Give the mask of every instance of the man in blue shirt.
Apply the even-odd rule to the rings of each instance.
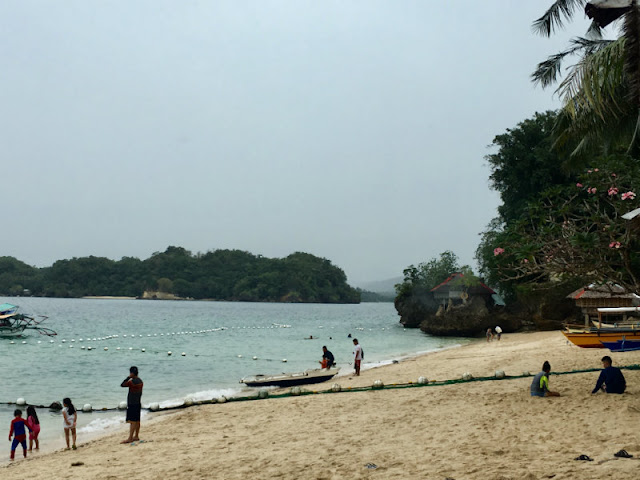
[[[595,387],[591,393],[594,394],[601,389],[607,393],[623,394],[626,388],[626,381],[620,369],[612,366],[612,359],[608,356],[604,356],[601,361],[604,367],[600,374]]]

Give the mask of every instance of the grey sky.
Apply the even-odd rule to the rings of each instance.
[[[144,258],[173,244],[196,252],[231,247],[278,258],[300,250],[327,258],[344,269],[352,283],[400,276],[404,267],[430,259],[446,249],[453,250],[464,263],[472,263],[479,233],[494,215],[499,198],[488,188],[487,147],[495,136],[536,112],[559,106],[550,92],[533,87],[528,78],[536,63],[564,47],[571,34],[584,34],[587,23],[582,20],[551,41],[534,35],[529,27],[551,2],[513,0],[409,1],[192,1],[186,0],[86,1],[5,0],[0,3],[0,62],[0,147],[4,176],[2,255],[11,255],[32,265],[45,266],[58,259],[92,255],[118,259],[124,255]]]

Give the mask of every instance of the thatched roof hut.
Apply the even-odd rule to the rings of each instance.
[[[591,284],[575,291],[569,294],[567,298],[574,300],[576,304],[581,310],[585,318],[585,324],[587,324],[591,318],[596,319],[598,318],[597,308],[612,307],[623,307],[632,306],[640,300],[639,296],[621,286],[608,281],[606,284],[601,285]]]

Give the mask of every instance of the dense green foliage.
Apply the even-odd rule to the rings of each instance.
[[[549,128],[554,116],[537,114],[533,119],[527,120],[493,141],[499,152],[486,157],[492,169],[492,187],[500,192],[503,203],[499,208],[500,216],[493,220],[483,234],[476,255],[482,275],[509,300],[548,288],[570,290],[580,283],[614,281],[633,290],[638,290],[637,236],[631,231],[632,224],[620,216],[637,207],[634,192],[640,182],[640,173],[635,158],[625,155],[591,158],[591,168],[578,169],[578,173],[565,173],[558,168],[567,159],[551,149],[553,135]]]
[[[344,272],[329,261],[309,254],[297,252],[281,259],[269,258],[237,250],[218,250],[196,255],[180,247],[168,247],[164,253],[156,252],[147,260],[125,257],[118,261],[93,256],[56,261],[51,267],[39,268],[31,267],[11,257],[0,257],[0,293],[16,295],[27,289],[34,295],[61,297],[104,296],[140,296],[147,290],[171,293],[184,298],[248,301],[333,303],[359,303],[360,294],[347,284]]]

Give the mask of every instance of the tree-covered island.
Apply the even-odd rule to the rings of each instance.
[[[142,297],[145,291],[163,292],[181,298],[245,301],[311,303],[360,303],[360,293],[349,285],[344,271],[325,259],[306,253],[296,252],[284,258],[270,258],[238,250],[218,250],[194,254],[181,247],[170,246],[163,252],[157,252],[144,260],[127,256],[117,261],[93,256],[56,261],[51,267],[36,268],[12,257],[0,257],[0,295],[29,295],[55,297],[115,296]]]

